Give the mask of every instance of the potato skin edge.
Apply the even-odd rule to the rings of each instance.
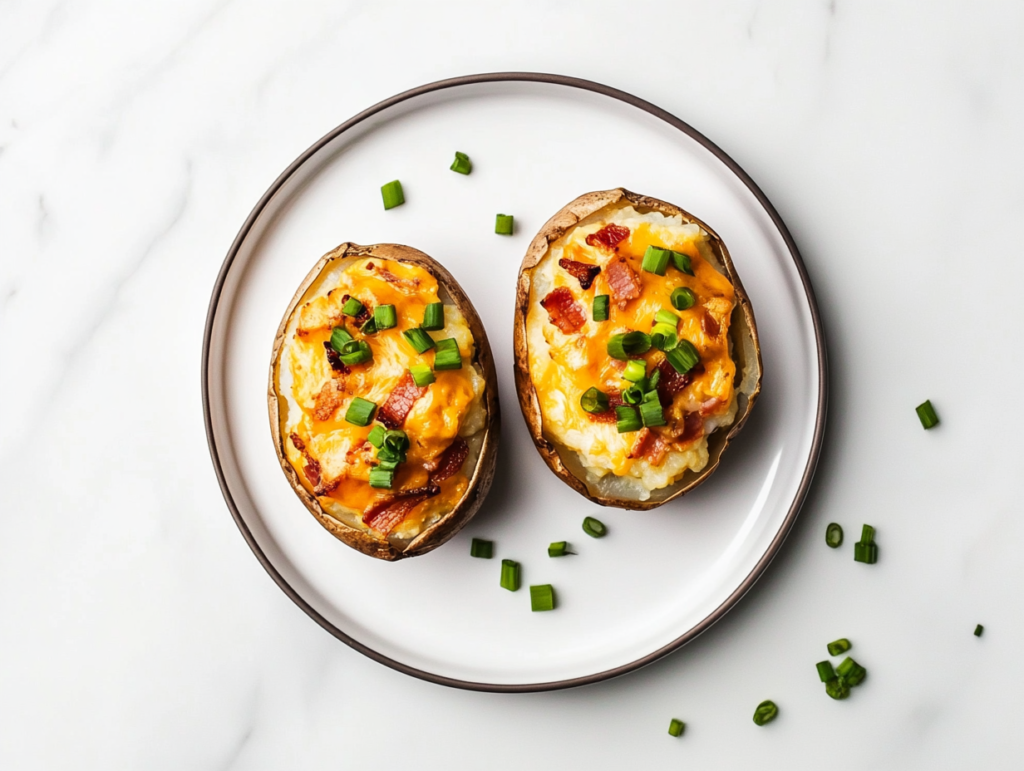
[[[359,552],[378,559],[394,561],[427,553],[449,540],[478,512],[491,486],[495,472],[500,432],[500,417],[496,374],[490,347],[484,327],[471,301],[453,276],[437,261],[415,248],[397,244],[381,244],[366,246],[345,242],[320,258],[298,287],[284,314],[274,339],[269,375],[268,404],[271,432],[278,460],[290,485],[307,509],[332,535]],[[276,386],[281,350],[285,341],[286,328],[307,290],[330,265],[339,260],[371,257],[393,260],[419,266],[431,273],[463,314],[473,335],[476,348],[475,361],[480,366],[485,382],[484,402],[487,418],[481,450],[464,496],[450,512],[410,541],[404,549],[398,549],[385,539],[380,539],[337,520],[324,511],[316,497],[306,490],[285,455],[283,437],[280,427],[280,406]]]
[[[745,423],[760,392],[763,371],[760,348],[751,304],[722,239],[706,223],[675,205],[621,188],[582,194],[553,215],[532,240],[521,264],[517,284],[514,324],[514,359],[516,388],[520,407],[537,450],[550,469],[564,482],[586,498],[600,505],[633,510],[650,510],[676,499],[700,485],[717,469],[722,454]],[[545,436],[537,394],[529,372],[529,356],[526,320],[529,307],[532,271],[546,254],[551,245],[582,220],[606,207],[631,204],[639,211],[654,211],[669,216],[681,215],[684,222],[697,224],[709,235],[709,242],[736,291],[736,300],[730,334],[735,352],[742,352],[744,341],[751,343],[755,355],[756,381],[746,394],[746,402],[727,431],[716,431],[708,439],[709,460],[704,469],[691,479],[687,479],[687,474],[664,490],[670,491],[663,499],[642,501],[603,496],[593,493],[584,481],[567,468],[559,456],[557,443]]]

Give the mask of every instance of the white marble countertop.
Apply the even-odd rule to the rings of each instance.
[[[1022,419],[1012,409],[1024,370],[1014,333],[1021,328],[1019,223],[1024,194],[1024,10],[1010,3],[686,2],[359,3],[347,2],[238,3],[215,0],[151,3],[42,1],[0,4],[0,653],[0,769],[552,768],[1016,769],[1019,762],[1013,686],[1024,678],[1022,589]],[[408,678],[361,656],[322,631],[275,586],[248,549],[224,505],[207,452],[199,389],[200,348],[210,290],[234,234],[269,183],[310,143],[352,114],[398,91],[447,76],[502,70],[546,71],[597,80],[647,98],[703,131],[742,165],[779,209],[803,253],[824,316],[831,367],[830,423],[814,488],[780,557],[736,609],[697,642],[637,673],[583,689],[526,695],[466,693]],[[812,673],[826,640],[850,636],[871,676],[846,703],[825,699]],[[823,547],[823,529],[832,521],[878,526],[885,559],[868,569]],[[781,704],[780,718],[762,730],[750,723],[751,707],[768,695]],[[922,431],[913,408],[929,397],[944,422]],[[681,740],[665,734],[673,715],[689,724]]]

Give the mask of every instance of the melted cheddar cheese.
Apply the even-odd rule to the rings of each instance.
[[[527,321],[530,375],[536,390],[546,436],[578,453],[591,482],[615,475],[620,488],[645,501],[653,490],[675,483],[687,469],[700,472],[708,462],[707,435],[734,420],[737,406],[735,390],[736,366],[730,352],[728,331],[736,294],[730,281],[716,268],[704,231],[697,225],[657,213],[640,214],[630,206],[585,220],[554,243],[533,271]],[[597,420],[582,409],[579,397],[591,387],[615,396],[631,384],[621,378],[626,362],[611,357],[606,349],[610,336],[636,330],[651,334],[655,314],[662,308],[678,315],[677,337],[692,343],[700,354],[700,365],[690,373],[691,381],[664,406],[665,426],[641,430],[654,432],[660,440],[657,453],[643,452],[641,432],[619,433],[614,419]],[[586,321],[576,330],[563,331],[541,301],[563,286],[585,313]],[[642,271],[643,256],[649,245],[688,254],[694,275],[685,274],[669,264],[664,276]],[[609,264],[623,257],[640,284],[639,296],[618,302]],[[563,259],[602,267],[589,289],[558,262]],[[612,224],[629,229],[628,237],[611,247],[586,239]],[[685,310],[674,309],[669,298],[677,287],[688,287],[696,297],[695,305]],[[595,295],[610,295],[608,320],[593,321],[592,305]],[[652,347],[643,357],[650,377],[666,354]]]
[[[376,403],[378,418],[391,393],[407,377],[411,365],[433,364],[434,350],[418,355],[401,333],[421,325],[427,304],[442,301],[436,278],[420,266],[369,257],[329,271],[315,282],[289,320],[278,372],[277,392],[284,397],[286,408],[281,410],[281,428],[286,458],[305,487],[327,513],[353,527],[369,530],[362,513],[402,492],[426,486],[442,455],[460,435],[469,445],[470,453],[459,472],[439,482],[440,492],[415,506],[394,529],[378,534],[409,541],[450,510],[462,499],[469,482],[465,472],[473,468],[486,418],[481,398],[486,383],[473,361],[475,342],[464,316],[449,299],[444,304],[445,329],[429,333],[433,339],[455,338],[463,361],[461,369],[434,372],[435,379],[414,402],[401,426],[410,442],[405,461],[398,466],[390,491],[369,486],[369,473],[376,464],[376,450],[367,438],[375,422],[362,428],[345,421],[346,410],[356,396]],[[332,366],[327,351],[333,328],[343,326],[355,340],[365,340],[372,352],[372,361],[339,371]],[[364,336],[352,319],[341,314],[346,295],[358,299],[368,310],[387,303],[396,307],[397,326]]]

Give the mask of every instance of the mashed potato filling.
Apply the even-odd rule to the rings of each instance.
[[[279,371],[278,393],[285,397],[280,416],[286,457],[302,482],[328,514],[353,527],[368,530],[362,513],[400,492],[428,486],[432,471],[459,436],[469,444],[469,455],[458,472],[439,483],[440,493],[416,505],[388,535],[399,540],[410,540],[447,513],[462,499],[469,482],[465,470],[474,468],[487,418],[482,398],[486,381],[472,362],[476,346],[466,318],[450,300],[441,296],[436,278],[420,266],[372,257],[332,269],[318,279],[288,322]],[[345,421],[346,410],[356,396],[376,403],[378,412],[414,365],[433,365],[434,351],[418,354],[401,333],[421,325],[427,304],[444,301],[444,329],[428,333],[435,340],[454,338],[463,360],[462,369],[434,371],[435,380],[419,394],[401,426],[410,442],[405,461],[397,469],[391,490],[370,487],[369,472],[376,465],[375,448],[367,440],[374,423],[363,427]],[[356,340],[365,340],[373,354],[370,362],[339,369],[332,366],[327,350],[333,329],[342,325]],[[397,326],[363,335],[354,319],[343,315],[342,308],[350,295],[370,309],[387,304],[396,306]]]
[[[545,435],[578,453],[591,483],[603,478],[611,493],[646,501],[652,491],[674,484],[687,470],[701,471],[708,462],[708,434],[733,422],[738,411],[735,389],[736,367],[729,350],[729,326],[736,294],[728,278],[716,269],[705,232],[697,225],[656,212],[640,214],[631,206],[586,219],[554,243],[532,272],[530,304],[526,322],[529,338],[529,366],[539,402]],[[700,364],[687,374],[689,381],[661,394],[666,425],[619,434],[613,412],[600,416],[590,415],[580,405],[580,396],[593,386],[614,399],[631,384],[622,378],[626,362],[611,357],[606,348],[612,335],[633,331],[651,333],[656,312],[664,309],[678,315],[677,337],[692,343],[700,354]],[[649,245],[688,254],[694,276],[689,275],[670,265],[663,276],[642,270],[643,256]],[[554,290],[568,291],[587,319],[578,329],[563,330],[554,313],[541,304]],[[564,259],[601,268],[589,289],[559,262]],[[609,266],[624,259],[639,287],[638,296],[623,299],[621,264],[609,271]],[[693,307],[677,311],[670,302],[673,290],[685,286],[697,297]],[[608,320],[594,322],[592,308],[595,295],[610,295]],[[628,236],[610,247],[597,236],[611,224],[628,230]],[[665,354],[653,347],[642,356],[649,378],[665,360]]]

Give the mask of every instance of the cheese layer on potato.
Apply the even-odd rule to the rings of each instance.
[[[591,482],[615,476],[613,489],[645,501],[652,491],[674,484],[686,471],[701,471],[708,462],[707,435],[734,421],[737,409],[735,388],[736,368],[729,347],[729,327],[736,294],[728,278],[716,269],[706,233],[697,225],[658,213],[638,213],[632,206],[592,215],[552,244],[532,273],[530,304],[527,317],[530,374],[538,397],[545,435],[578,453]],[[606,344],[613,335],[633,331],[652,332],[655,314],[662,309],[678,315],[677,338],[694,344],[701,361],[685,378],[673,378],[669,390],[663,377],[660,397],[667,425],[623,433],[617,431],[614,408],[604,415],[589,415],[580,405],[580,396],[593,386],[608,395],[613,406],[630,383],[622,378],[626,363],[609,355]],[[643,256],[650,245],[689,255],[693,276],[679,270],[670,262],[664,276],[642,270]],[[663,352],[653,347],[642,355],[648,378],[661,366],[663,376],[672,371]],[[697,297],[692,308],[675,310],[670,299],[674,289],[685,286]],[[584,269],[559,263],[567,260],[601,268],[588,289],[577,275]],[[609,315],[606,321],[593,320],[593,300],[597,295],[609,295]]]
[[[439,289],[436,278],[420,266],[369,257],[321,275],[289,320],[279,371],[278,393],[284,397],[281,425],[286,457],[305,487],[332,517],[365,531],[376,530],[368,513],[402,500],[402,494],[431,487],[438,468],[449,457],[444,454],[461,438],[469,447],[459,471],[435,484],[441,489],[418,501],[396,524],[384,517],[378,535],[409,541],[454,508],[469,486],[466,471],[474,469],[487,417],[482,400],[486,380],[473,362],[475,342],[462,312]],[[369,432],[386,413],[385,405],[397,388],[413,395],[414,401],[400,426],[410,439],[405,461],[398,466],[391,489],[374,488],[369,485],[370,470],[376,466],[376,449],[368,440]],[[435,382],[419,390],[411,383],[409,371],[412,365],[434,365],[434,350],[419,355],[401,333],[421,326],[427,304],[444,301],[444,329],[427,333],[435,340],[456,339],[462,359],[462,369],[434,371]],[[390,304],[396,308],[397,326],[364,336],[355,320],[341,313],[347,295],[356,298],[368,309]],[[332,331],[341,326],[356,340],[365,340],[372,353],[372,361],[338,369],[332,365],[328,352]],[[377,404],[376,420],[363,428],[345,421],[346,412],[355,396]]]

